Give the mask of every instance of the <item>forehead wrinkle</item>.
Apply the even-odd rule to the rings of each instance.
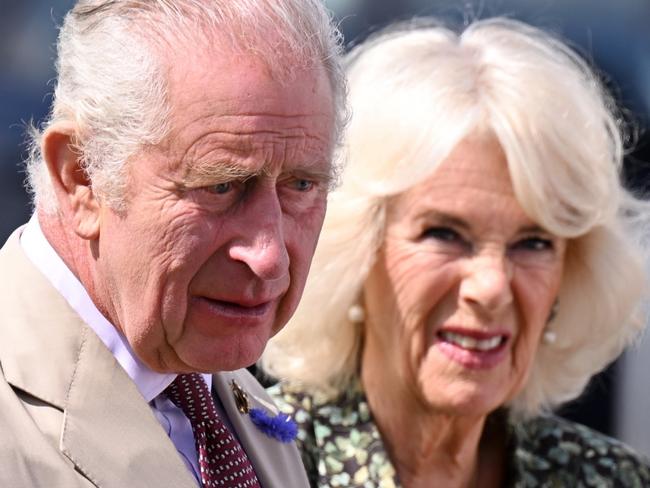
[[[233,137],[245,141],[249,141],[252,136],[270,136],[284,140],[292,140],[315,139],[319,140],[324,138],[307,133],[306,128],[300,125],[280,128],[276,130],[257,128],[253,126],[249,128],[243,127],[239,124],[237,130],[222,130],[221,134]],[[252,146],[255,144],[248,144]]]
[[[324,138],[307,133],[305,129],[299,126],[275,130],[259,129],[242,130],[240,125],[236,130],[223,129],[198,136],[190,143],[185,157],[197,157],[193,155],[201,153],[202,148],[206,147],[205,153],[217,150],[232,152],[241,155],[246,155],[253,152],[261,147],[266,147],[281,144],[285,144],[289,141],[299,141],[300,145],[295,147],[296,151],[310,146],[309,141],[325,141]],[[258,136],[271,136],[270,138],[260,137]],[[211,141],[216,138],[216,142]]]
[[[249,117],[253,119],[253,120],[258,119],[274,118],[285,119],[321,117],[326,118],[329,116],[323,113],[315,112],[286,113],[286,114],[271,112],[273,111],[265,112],[234,111],[231,113],[228,111],[221,111],[218,115],[224,118],[232,118]]]
[[[201,114],[197,115],[196,122],[202,121],[207,124],[213,119],[217,119],[225,126],[223,132],[230,133],[236,135],[243,135],[268,132],[273,133],[277,132],[281,134],[285,131],[297,131],[304,130],[302,122],[316,118],[329,120],[329,115],[326,113],[321,113],[316,111],[312,113],[307,112],[303,113],[278,113],[273,111],[263,112],[252,112],[242,111],[241,106],[242,101],[234,100],[232,109],[219,104],[214,109],[210,109],[203,101],[188,103],[184,111],[188,111],[194,106],[200,106]],[[281,129],[277,131],[268,131],[259,127],[268,125],[275,119],[285,121]],[[296,121],[291,125],[285,125],[292,121]],[[232,129],[228,128],[232,125]]]
[[[212,135],[236,139],[245,139],[251,136],[278,136],[285,139],[305,138],[308,124],[302,124],[301,120],[297,120],[291,125],[284,125],[275,130],[266,128],[270,124],[270,119],[279,119],[287,121],[293,119],[303,119],[307,120],[314,117],[325,118],[326,114],[283,114],[261,113],[255,114],[237,113],[209,112],[198,116],[191,123],[178,125],[172,122],[172,126],[177,126],[161,144],[170,144],[172,141],[182,139],[184,132],[194,130],[195,126],[202,125],[207,127],[213,125],[212,121],[216,119],[221,128],[212,130],[210,134],[199,134],[188,143],[190,147],[198,143],[205,137]]]

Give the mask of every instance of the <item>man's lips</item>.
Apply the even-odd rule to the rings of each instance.
[[[258,300],[253,301],[237,300],[225,300],[207,297],[203,295],[192,295],[189,300],[188,319],[192,330],[205,337],[225,337],[234,334],[252,333],[257,334],[264,333],[268,335],[276,323],[281,297],[273,298],[264,301]]]
[[[275,298],[254,300],[247,300],[243,299],[237,300],[223,300],[211,298],[203,296],[196,296],[196,300],[208,306],[216,312],[225,316],[240,317],[261,317],[271,310],[279,298]]]

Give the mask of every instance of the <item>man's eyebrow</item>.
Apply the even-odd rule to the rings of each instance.
[[[259,176],[271,174],[270,168],[266,165],[254,170],[227,162],[197,162],[189,165],[188,169],[183,178],[183,185],[189,187],[199,184],[215,182],[222,182],[235,180],[244,181]],[[327,169],[323,169],[323,164],[314,163],[312,164],[297,165],[289,168],[281,173],[297,176],[303,176],[329,185],[337,178],[331,164],[327,164]]]
[[[211,162],[209,163],[198,163],[190,164],[188,170],[184,176],[182,185],[190,187],[199,184],[204,184],[207,182],[223,182],[235,180],[246,180],[256,176],[264,170],[252,171],[250,169],[229,163],[222,162],[220,163]]]
[[[285,172],[285,174],[297,177],[303,177],[313,179],[324,183],[328,183],[332,180],[334,176],[331,171],[325,170],[319,168],[313,167],[306,167],[302,168],[297,168],[291,169]]]

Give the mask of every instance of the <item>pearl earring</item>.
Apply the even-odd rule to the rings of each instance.
[[[559,306],[559,302],[557,298],[553,304],[550,311],[547,321],[547,326],[544,331],[542,335],[542,342],[547,345],[552,345],[556,343],[557,339],[557,333],[549,328],[548,324],[550,324],[556,317],[558,312]]]
[[[347,316],[348,320],[352,323],[363,323],[365,320],[365,310],[362,305],[358,304],[352,304],[348,310]]]
[[[557,340],[557,333],[552,330],[548,329],[547,329],[543,332],[542,339],[543,343],[549,345],[554,345]]]

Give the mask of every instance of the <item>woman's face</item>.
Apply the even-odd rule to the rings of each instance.
[[[525,214],[514,195],[504,155],[497,141],[489,136],[473,136],[460,143],[433,175],[389,202],[384,242],[363,290],[367,314],[362,377],[366,388],[403,395],[428,409],[455,415],[484,415],[513,398],[524,385],[561,282],[566,242],[541,228]]]

